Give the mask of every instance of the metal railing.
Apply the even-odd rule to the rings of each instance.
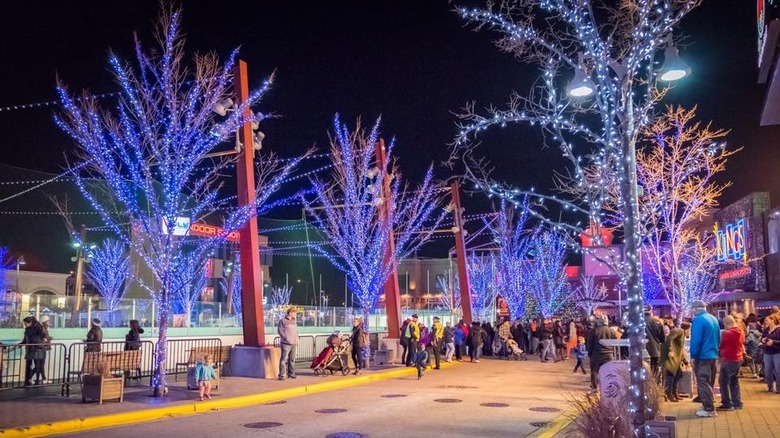
[[[312,362],[327,345],[327,339],[330,335],[300,335],[298,345],[296,351],[295,363]],[[387,338],[388,333],[384,332],[369,334],[371,350],[374,353],[379,347],[380,340]],[[276,335],[273,339],[273,344],[276,348],[280,346],[280,337]],[[342,334],[345,336],[348,334]]]
[[[61,343],[0,345],[0,391],[32,386],[61,386],[63,396],[70,395],[70,385],[79,383],[84,374],[108,373],[132,379],[150,378],[150,385],[155,366],[156,345],[153,341],[142,341],[139,350],[125,350],[125,342],[118,341],[114,342],[91,343],[77,342],[67,346]],[[187,369],[206,354],[210,354],[214,363],[221,368],[229,359],[231,345],[224,346],[220,338],[203,338],[199,339],[171,339],[166,342],[166,373],[178,379],[178,374],[186,373]],[[296,363],[311,362],[327,345],[328,334],[316,335],[300,335],[296,358]],[[387,333],[370,333],[372,351],[377,351],[380,340],[387,337]],[[276,335],[272,341],[274,346],[279,346],[280,338]],[[41,367],[42,373],[36,372],[36,366]]]
[[[67,350],[65,344],[52,343],[50,344],[32,344],[6,345],[0,346],[0,390],[33,386],[47,386],[62,385],[64,394],[68,374],[63,371],[67,369]]]
[[[230,357],[223,357],[222,341],[218,338],[210,338],[188,339],[180,339],[168,340],[166,346],[167,351],[166,360],[166,374],[173,375],[178,381],[178,374],[186,373],[189,366],[195,364],[196,360],[201,359],[204,355],[209,354],[212,356],[212,361],[219,366],[224,362],[228,361]]]

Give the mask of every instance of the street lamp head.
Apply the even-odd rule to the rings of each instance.
[[[671,44],[666,47],[664,54],[664,63],[660,71],[660,75],[659,76],[660,80],[669,82],[678,80],[690,75],[690,69],[680,57],[679,52],[676,46]]]
[[[23,255],[17,259],[17,265],[21,266],[26,265],[26,262]]]
[[[217,102],[212,111],[221,116],[225,116],[229,110],[233,109],[234,101],[230,98],[226,98]]]
[[[588,76],[587,77],[581,67],[575,70],[575,74],[567,88],[567,93],[573,97],[586,97],[592,95],[595,90],[595,85]]]

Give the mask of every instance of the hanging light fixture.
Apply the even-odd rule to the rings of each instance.
[[[594,93],[595,89],[595,85],[589,77],[585,74],[582,62],[582,58],[581,55],[573,78],[569,83],[567,87],[567,93],[573,97],[587,97]]]
[[[690,67],[680,58],[678,48],[674,44],[671,37],[669,35],[666,48],[664,52],[664,63],[659,73],[660,80],[669,82],[678,80],[690,75]]]

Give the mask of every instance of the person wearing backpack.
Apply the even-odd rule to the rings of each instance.
[[[402,353],[401,359],[401,363],[406,364],[408,355],[409,345],[409,338],[406,337],[407,328],[412,319],[407,318],[402,325],[400,329],[400,337],[399,341],[402,348],[403,348]]]
[[[413,367],[413,362],[417,352],[418,352],[420,339],[420,329],[418,323],[418,314],[412,315],[412,319],[407,326],[405,333],[405,336],[408,340],[409,346],[409,350],[407,357],[406,366]]]

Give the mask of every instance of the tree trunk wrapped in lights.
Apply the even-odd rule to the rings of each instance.
[[[63,109],[55,118],[57,124],[79,144],[81,162],[71,168],[81,193],[90,201],[110,230],[138,256],[153,274],[153,282],[144,285],[151,293],[156,305],[159,331],[152,384],[155,397],[167,393],[166,368],[167,323],[177,265],[187,253],[203,257],[226,240],[228,234],[243,227],[276,190],[299,160],[295,159],[284,163],[267,156],[257,162],[256,204],[237,207],[230,206],[234,197],[220,198],[224,170],[236,160],[224,155],[220,157],[209,156],[243,124],[250,121],[244,118],[245,109],[258,102],[271,86],[270,79],[251,93],[249,99],[224,117],[218,117],[213,111],[218,105],[225,106],[232,94],[234,68],[237,52],[233,52],[223,66],[214,53],[195,54],[193,69],[185,66],[184,40],[180,32],[181,12],[163,10],[157,31],[158,48],[147,53],[136,38],[136,66],[123,62],[114,53],[109,56],[109,64],[121,93],[114,111],[101,107],[96,98],[87,94],[77,98],[71,95],[61,82],[57,88]],[[211,238],[194,238],[178,235],[181,217],[193,223],[214,216],[222,218],[223,232]],[[256,112],[251,121],[259,122],[266,116]]]
[[[563,224],[547,217],[542,204],[555,203],[566,212],[582,215],[585,224],[604,224],[608,214],[604,209],[612,181],[617,183],[626,257],[614,261],[613,267],[627,285],[629,310],[628,329],[631,375],[629,411],[637,434],[644,437],[647,406],[644,384],[647,376],[642,366],[642,353],[645,330],[640,262],[641,225],[639,221],[635,147],[637,139],[650,122],[655,106],[665,93],[665,89],[657,87],[658,73],[654,68],[655,55],[665,48],[672,53],[672,29],[698,4],[698,0],[621,0],[617,2],[590,0],[571,2],[560,0],[516,0],[497,3],[490,2],[484,9],[459,8],[460,15],[478,28],[487,28],[501,34],[497,46],[521,61],[539,64],[543,71],[540,83],[526,95],[514,93],[505,109],[490,105],[484,114],[477,113],[473,104],[467,106],[461,117],[461,128],[453,147],[453,160],[463,160],[466,165],[466,174],[480,189],[513,202],[523,196],[529,196],[528,212],[557,231],[571,231],[573,241],[581,233],[582,224]],[[546,142],[558,146],[568,163],[570,176],[580,184],[583,195],[570,198],[510,188],[492,181],[484,161],[475,155],[478,146],[471,141],[481,131],[509,123],[527,123],[541,126]],[[574,73],[567,95],[558,90],[562,69]],[[592,181],[585,177],[585,169],[594,169],[599,177]]]
[[[403,259],[418,249],[432,236],[445,214],[441,207],[443,198],[447,193],[434,183],[430,167],[421,184],[413,188],[403,182],[392,158],[394,143],[390,143],[386,150],[387,158],[383,166],[378,167],[374,149],[379,141],[379,120],[368,133],[358,122],[354,131],[350,131],[336,116],[330,147],[333,170],[329,180],[312,179],[313,197],[304,200],[307,214],[313,218],[315,225],[327,239],[328,245],[312,245],[312,250],[326,256],[337,267],[346,273],[348,283],[362,311],[364,328],[368,332],[368,316],[375,308],[396,260]],[[395,251],[387,257],[391,243],[389,237],[391,230],[395,236]],[[389,186],[388,198],[383,198],[383,188]]]

